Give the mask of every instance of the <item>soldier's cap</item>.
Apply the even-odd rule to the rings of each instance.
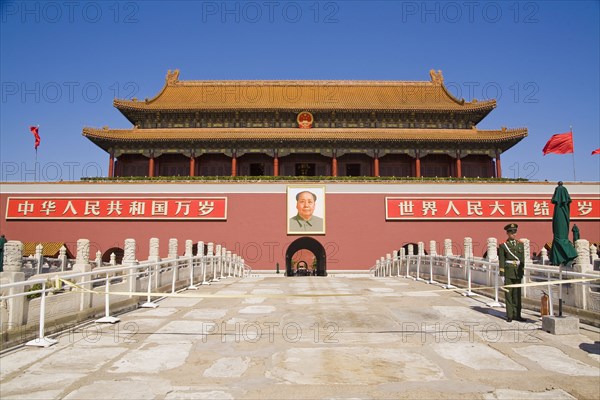
[[[514,223],[512,223],[505,226],[504,229],[507,233],[516,233],[518,228],[518,225]]]

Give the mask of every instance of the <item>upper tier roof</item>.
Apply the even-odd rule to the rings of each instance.
[[[363,143],[395,144],[404,143],[410,148],[417,143],[430,145],[441,142],[452,142],[458,144],[478,144],[506,150],[528,135],[526,128],[493,130],[463,129],[403,129],[317,128],[311,129],[289,128],[181,128],[135,129],[83,128],[83,135],[105,150],[117,145],[145,145],[149,142],[161,142],[172,146],[176,143],[199,143],[204,146],[210,143],[229,142],[244,145],[244,143],[258,143],[266,141],[279,142],[281,146],[298,146],[309,142]]]
[[[126,114],[130,111],[181,111],[204,110],[213,111],[234,110],[303,110],[314,111],[325,110],[374,111],[378,110],[391,111],[410,111],[489,112],[497,105],[495,100],[467,102],[463,99],[457,99],[445,87],[441,71],[430,70],[431,81],[259,81],[179,81],[179,69],[167,74],[165,86],[154,98],[142,101],[114,99],[114,106]]]

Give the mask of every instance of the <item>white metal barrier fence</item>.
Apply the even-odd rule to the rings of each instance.
[[[391,257],[388,253],[387,257],[381,257],[370,270],[371,275],[378,277],[402,277],[439,285],[444,288],[451,289],[462,288],[464,296],[474,296],[473,288],[493,290],[493,301],[487,304],[491,307],[500,307],[499,294],[504,280],[499,274],[499,263],[481,258],[466,257],[451,255],[444,256],[419,254],[413,255],[395,254]],[[550,315],[554,314],[553,305],[555,299],[564,297],[565,304],[578,308],[598,312],[600,307],[600,271],[579,272],[571,268],[526,263],[523,281],[523,298],[539,298],[545,289],[549,297]],[[569,287],[574,286],[570,293],[564,293],[563,286]],[[576,279],[579,281],[572,283],[563,281]],[[541,286],[539,282],[546,282],[547,286]],[[565,282],[558,285],[556,282]]]
[[[27,342],[28,345],[46,347],[53,344],[57,341],[45,336],[45,327],[48,314],[48,299],[57,299],[61,296],[71,296],[70,302],[60,301],[63,306],[68,303],[74,305],[71,310],[66,309],[64,314],[73,313],[100,306],[104,303],[104,317],[95,321],[99,323],[114,323],[120,320],[111,315],[111,305],[128,298],[141,297],[143,292],[146,301],[140,307],[158,307],[152,299],[167,293],[175,294],[178,283],[186,283],[184,290],[198,289],[198,285],[207,285],[212,282],[231,277],[246,277],[250,275],[251,269],[240,256],[225,251],[206,255],[186,256],[120,266],[95,268],[84,272],[60,272],[11,283],[0,284],[0,302],[7,305],[7,313],[3,314],[1,324],[3,333],[31,323],[39,323],[38,338]],[[28,299],[39,296],[39,319],[30,318],[26,321],[22,314],[32,315],[32,308],[30,303],[38,299]],[[28,313],[21,312],[22,308],[28,306]]]

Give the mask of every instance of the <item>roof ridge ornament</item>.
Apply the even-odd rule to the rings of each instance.
[[[167,85],[173,85],[177,83],[178,81],[180,71],[177,69],[176,69],[172,71],[170,70],[168,70],[166,78],[166,81]]]
[[[438,85],[442,85],[444,80],[441,69],[436,72],[434,69],[429,70],[432,83]]]

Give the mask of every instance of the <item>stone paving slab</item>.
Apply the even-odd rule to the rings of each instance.
[[[526,313],[527,323],[505,322],[503,309],[488,309],[485,297],[465,297],[454,291],[403,278],[379,278],[347,274],[327,277],[306,277],[286,278],[274,275],[255,276],[244,279],[226,279],[187,293],[196,293],[199,298],[166,298],[154,309],[140,309],[121,315],[121,322],[114,325],[89,324],[62,334],[57,345],[49,348],[19,348],[0,357],[0,398],[5,399],[300,399],[515,399],[600,399],[600,332],[584,325],[576,335],[555,336],[542,331],[538,314]],[[206,294],[225,295],[221,298],[201,297]]]

